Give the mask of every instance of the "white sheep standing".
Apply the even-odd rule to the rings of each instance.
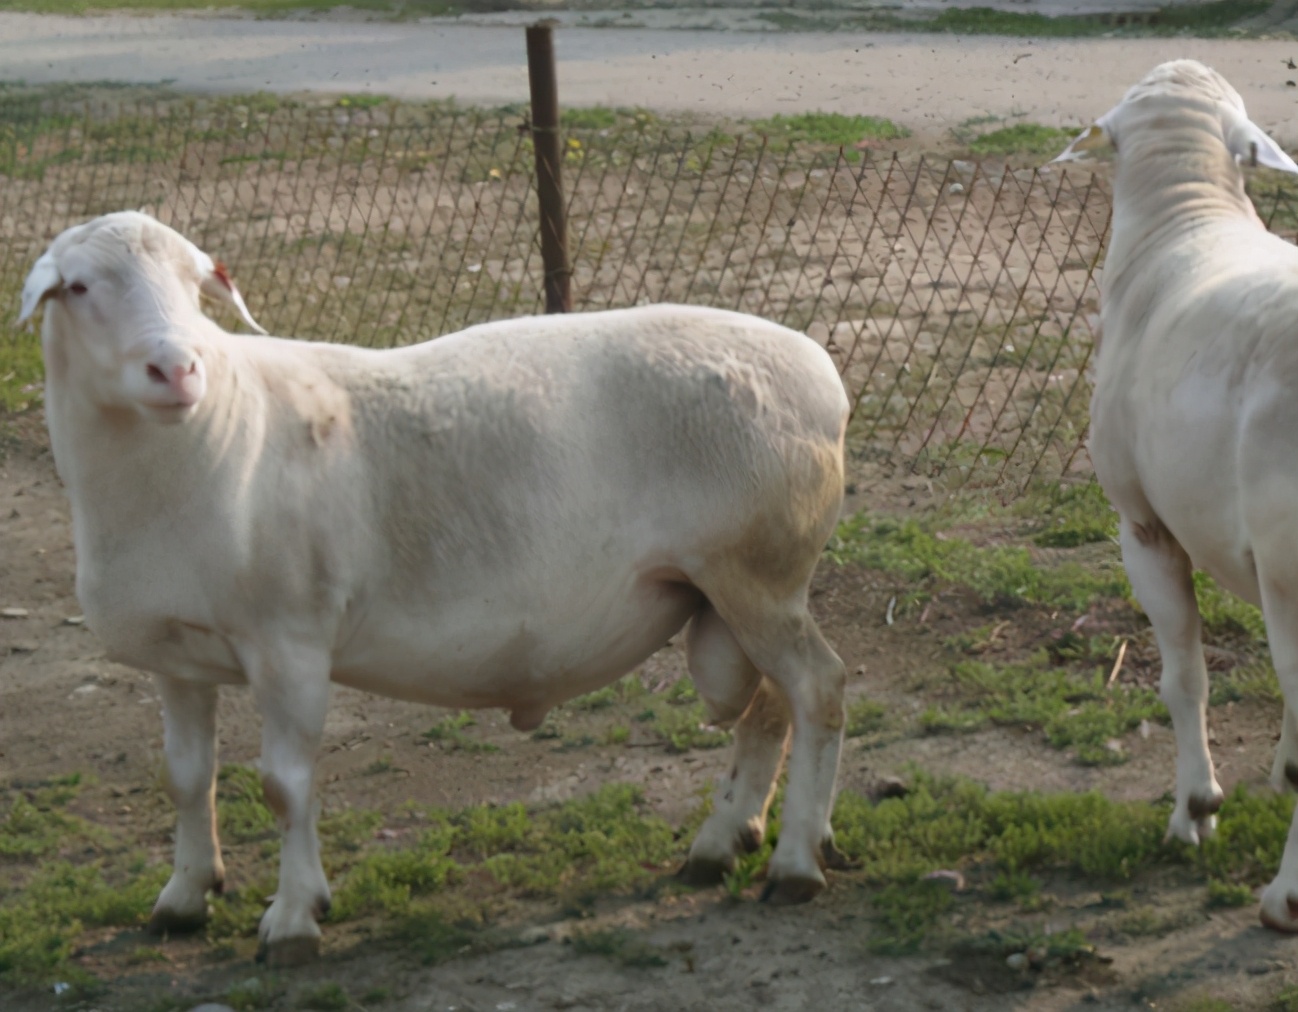
[[[808,582],[841,510],[847,401],[833,362],[810,338],[761,319],[718,310],[669,305],[491,323],[412,347],[385,351],[228,334],[199,310],[200,291],[225,301],[257,327],[223,267],[170,228],[139,212],[105,215],[58,235],[23,287],[22,320],[42,304],[47,416],[54,456],[72,504],[79,602],[111,658],[155,673],[164,709],[166,788],[178,809],[174,872],[152,912],[155,929],[195,928],[206,920],[206,893],[223,882],[214,806],[216,686],[247,684],[263,719],[261,774],[266,802],[279,819],[283,839],[278,890],[260,925],[263,954],[283,964],[314,954],[329,896],[315,829],[313,778],[331,682],[445,707],[507,707],[515,728],[530,730],[559,702],[607,684],[637,666],[687,623],[688,667],[714,721],[736,722],[736,759],[683,869],[694,882],[714,882],[760,840],[792,721],[787,799],[766,893],[773,902],[806,901],[825,886],[822,866],[840,863],[829,822],[842,734],[845,670],[807,612]]]
[[[1152,624],[1164,665],[1160,689],[1172,719],[1177,751],[1176,795],[1168,835],[1195,844],[1212,832],[1223,795],[1214,774],[1206,733],[1208,685],[1192,572],[1197,567],[1263,610],[1271,652],[1286,703],[1282,735],[1271,778],[1277,788],[1298,784],[1298,736],[1293,713],[1298,704],[1298,266],[1298,248],[1267,232],[1245,192],[1242,162],[1298,173],[1298,166],[1247,116],[1240,96],[1218,73],[1193,60],[1179,60],[1159,65],[1055,159],[1068,161],[1096,148],[1112,147],[1115,161],[1112,231],[1102,278],[1102,330],[1091,409],[1091,454],[1101,484],[1119,514],[1123,560],[1135,593]],[[1260,914],[1264,925],[1298,931],[1298,824],[1292,827],[1278,874],[1263,894]]]

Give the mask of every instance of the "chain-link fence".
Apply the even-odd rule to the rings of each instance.
[[[1110,195],[1101,174],[835,151],[772,146],[762,137],[668,126],[646,115],[595,110],[572,116],[564,131],[574,307],[583,310],[669,300],[738,308],[805,330],[834,355],[854,406],[850,448],[859,474],[876,474],[900,467],[959,481],[1025,480],[1089,467],[1084,454],[1089,361]],[[296,103],[269,97],[233,100],[99,96],[96,101],[13,91],[0,96],[0,295],[12,312],[25,271],[51,237],[69,224],[109,210],[144,207],[229,264],[255,316],[273,333],[385,347],[426,339],[484,320],[542,311],[542,288],[531,142],[523,109],[468,110],[445,104]],[[1257,202],[1265,218],[1288,230],[1298,221],[1288,193],[1276,186]],[[35,339],[9,330],[10,347]]]

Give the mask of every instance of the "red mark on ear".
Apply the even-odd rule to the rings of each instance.
[[[234,291],[234,286],[229,276],[226,266],[220,261],[214,261],[213,275],[230,291]]]

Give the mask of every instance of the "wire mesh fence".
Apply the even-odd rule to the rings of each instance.
[[[764,137],[666,125],[647,115],[597,110],[568,118],[565,172],[575,309],[586,310],[668,300],[713,305],[755,313],[807,332],[834,356],[853,404],[850,449],[859,473],[882,474],[902,467],[950,482],[1024,482],[1090,468],[1084,452],[1089,362],[1111,196],[1101,174],[770,145]],[[12,91],[0,97],[0,297],[11,310],[29,264],[60,229],[98,213],[130,207],[147,209],[229,264],[255,316],[273,333],[383,347],[428,339],[481,321],[541,311],[543,302],[531,141],[523,109],[482,110],[363,101],[294,102],[268,97],[207,100],[112,93],[95,97]],[[1283,232],[1298,223],[1290,193],[1276,185],[1255,198],[1264,219]],[[35,339],[8,329],[9,351]]]

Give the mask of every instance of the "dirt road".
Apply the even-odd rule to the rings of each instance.
[[[557,37],[561,100],[567,105],[640,105],[659,110],[757,116],[819,110],[887,116],[926,139],[974,117],[1017,117],[1052,125],[1072,125],[1103,111],[1156,62],[1180,56],[1201,58],[1221,70],[1246,97],[1252,116],[1282,140],[1298,141],[1298,84],[1298,72],[1285,66],[1298,44],[1279,40],[1131,39],[1043,40],[896,34],[799,33],[791,34],[673,30],[563,28]],[[0,13],[0,80],[169,82],[182,89],[207,92],[270,91],[378,92],[406,98],[457,98],[470,104],[525,100],[528,90],[522,33],[518,27],[344,20],[262,21],[243,18],[163,16],[53,17]]]

